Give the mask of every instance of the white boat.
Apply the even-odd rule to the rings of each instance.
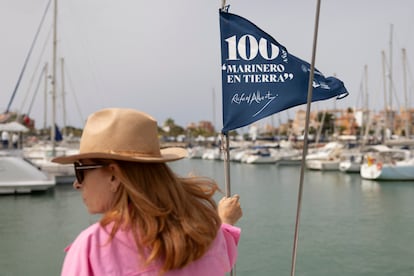
[[[237,162],[241,162],[248,150],[246,147],[239,147],[241,148],[236,148],[230,149],[230,161]]]
[[[266,147],[256,147],[246,151],[241,160],[242,163],[253,164],[275,164],[277,160],[274,150],[270,149]]]
[[[382,145],[374,146],[378,151],[367,153],[364,157],[364,162],[361,166],[360,174],[362,179],[379,180],[414,180],[414,158],[410,156],[410,152],[407,150],[389,148],[389,147]]]
[[[54,157],[59,156],[63,156],[77,154],[79,150],[60,146],[53,148],[50,144],[42,145],[39,144],[32,147],[27,147],[23,148],[23,156],[38,167],[44,172],[55,178],[57,184],[73,183],[75,177],[75,173],[72,164],[63,165],[52,162],[51,161]]]
[[[40,191],[45,191],[55,186],[55,180],[40,170],[32,164],[18,155],[12,155],[2,152],[0,155],[0,194],[30,193]]]
[[[276,165],[283,166],[294,166],[301,165],[302,161],[302,154],[295,154],[293,155],[282,156],[276,161]]]
[[[311,170],[321,170],[326,171],[339,170],[339,165],[341,152],[344,146],[343,144],[335,142],[331,142],[320,148],[315,150],[307,155],[305,160],[307,168]]]
[[[205,150],[202,156],[202,159],[207,160],[221,160],[222,155],[220,149],[218,148],[209,148]]]
[[[339,165],[339,169],[341,172],[350,173],[359,173],[363,159],[363,155],[364,154],[359,151],[350,151],[352,152],[347,152],[342,155],[341,156]]]
[[[339,165],[340,161],[339,158],[334,158],[332,159],[318,159],[306,160],[306,167],[311,170],[330,171],[338,171],[339,169]]]
[[[356,173],[360,172],[361,164],[361,162],[352,160],[353,159],[349,159],[341,161],[340,160],[339,166],[339,170],[343,172],[350,173]],[[359,156],[358,159],[362,160],[361,156],[360,158]]]
[[[302,150],[295,149],[290,141],[281,141],[280,144],[280,148],[278,151],[276,165],[287,165],[285,166],[300,165],[302,162],[302,154],[303,154]]]
[[[205,151],[205,148],[201,146],[195,146],[187,149],[188,153],[188,158],[193,159],[201,159]]]

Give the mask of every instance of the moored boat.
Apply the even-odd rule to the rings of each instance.
[[[283,166],[293,166],[300,165],[302,162],[302,152],[298,150],[292,149],[281,149],[279,152],[277,162],[276,160],[276,165]]]
[[[195,147],[188,148],[188,158],[193,159],[201,159],[205,151],[205,148],[201,146],[193,146]]]
[[[341,156],[341,160],[339,163],[339,170],[346,173],[359,173],[360,171],[361,166],[363,158],[363,154],[358,151],[354,151],[356,152],[351,152],[344,154]]]
[[[338,171],[339,169],[339,162],[340,162],[338,158],[334,158],[330,159],[314,159],[306,160],[306,167],[309,169],[313,170],[330,171]]]
[[[376,147],[377,151],[368,153],[364,156],[364,162],[361,166],[360,174],[363,179],[378,180],[414,180],[414,158],[410,156],[410,151],[406,150],[389,148],[388,146],[380,145]]]
[[[313,170],[322,170],[326,171],[339,170],[340,155],[344,146],[343,144],[336,142],[331,142],[307,155],[305,160],[307,168]]]
[[[55,177],[56,183],[59,184],[73,183],[75,177],[75,173],[72,164],[64,165],[58,164],[51,161],[54,157],[61,156],[76,154],[79,150],[61,146],[53,147],[49,144],[44,145],[40,145],[40,144],[32,147],[27,147],[23,148],[23,156],[38,167],[44,172],[54,177]]]
[[[262,147],[258,146],[250,149],[246,151],[241,160],[242,163],[253,164],[272,164],[276,163],[277,159],[272,149],[266,147]]]
[[[0,194],[28,193],[47,190],[54,187],[56,183],[54,178],[51,177],[44,173],[31,163],[18,155],[11,155],[7,153],[0,153]]]

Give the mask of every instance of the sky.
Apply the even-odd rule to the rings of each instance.
[[[151,114],[161,125],[170,117],[179,125],[184,126],[204,120],[212,121],[219,131],[222,126],[219,13],[222,0],[173,0],[144,1],[134,0],[58,0],[58,20],[57,123],[62,125],[66,113],[66,124],[81,128],[90,113],[106,107],[124,107],[137,109]],[[406,104],[413,108],[414,24],[414,0],[322,0],[321,4],[315,62],[316,68],[326,76],[335,76],[343,81],[350,95],[341,101],[332,99],[312,104],[312,110],[355,107],[360,108],[366,102],[369,108],[378,111],[384,108],[384,98],[395,108],[401,108]],[[292,0],[288,1],[270,0],[229,0],[230,11],[251,21],[272,36],[292,54],[311,63],[317,0]],[[11,98],[29,49],[49,0],[0,0],[0,112],[5,111]],[[25,113],[36,119],[36,127],[43,127],[45,119],[50,124],[50,104],[44,104],[44,80],[39,78],[41,68],[48,62],[49,75],[51,71],[52,47],[52,7],[50,7],[32,54],[10,109]],[[391,72],[394,87],[392,101],[384,91],[384,76],[382,50],[386,57],[386,77]],[[307,108],[300,106],[279,113],[273,123],[293,119],[295,110]],[[406,49],[406,67],[403,71],[402,48]],[[62,82],[61,57],[64,61],[63,71],[65,76]],[[36,86],[40,80],[40,85],[35,96]],[[61,96],[63,85],[65,98]],[[369,95],[362,101],[365,92]]]

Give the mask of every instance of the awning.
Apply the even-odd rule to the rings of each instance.
[[[0,124],[0,131],[20,132],[25,132],[29,131],[29,129],[23,125],[17,122],[10,122],[8,123]]]

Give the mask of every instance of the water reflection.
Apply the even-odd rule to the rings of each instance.
[[[362,192],[367,193],[371,193],[369,194],[375,193],[379,193],[381,188],[378,182],[376,181],[371,180],[361,179],[361,188]]]

